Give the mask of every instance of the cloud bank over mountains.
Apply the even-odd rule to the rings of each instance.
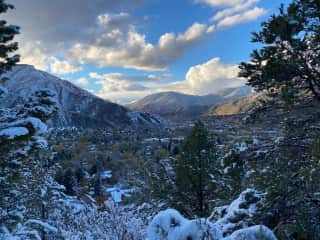
[[[75,82],[86,88],[91,84],[95,84],[101,87],[98,95],[114,100],[121,100],[125,95],[127,100],[133,99],[140,94],[139,98],[148,93],[163,90],[178,90],[190,93],[205,94],[221,87],[233,86],[243,82],[236,77],[238,69],[235,65],[222,63],[219,58],[214,57],[209,61],[190,68],[184,80],[173,82],[168,77],[171,66],[183,58],[186,53],[193,49],[201,46],[201,42],[216,32],[241,23],[255,20],[264,15],[266,10],[257,6],[260,0],[194,0],[195,5],[201,4],[210,7],[215,14],[204,23],[195,22],[182,32],[165,32],[158,36],[158,40],[153,42],[147,41],[146,28],[147,17],[136,17],[129,12],[144,5],[143,0],[120,0],[114,1],[88,0],[74,0],[70,1],[58,0],[53,1],[33,0],[8,0],[16,6],[16,10],[10,12],[6,17],[10,23],[21,25],[22,33],[19,38],[22,63],[32,64],[39,69],[62,75],[74,74],[83,71],[84,66],[92,64],[101,68],[118,67],[125,69],[134,69],[142,72],[141,76],[127,76],[123,73],[107,72],[98,79],[87,73]]]

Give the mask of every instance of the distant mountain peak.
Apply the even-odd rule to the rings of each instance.
[[[140,100],[133,103],[127,105],[130,109],[135,110],[143,111],[159,115],[165,117],[171,118],[172,117],[177,118],[181,117],[182,118],[190,116],[193,117],[199,117],[205,111],[212,107],[225,102],[243,97],[249,95],[252,91],[251,87],[245,86],[243,87],[233,88],[229,88],[218,91],[214,93],[201,96],[188,94],[177,92],[170,91],[166,92],[162,92],[149,95]]]

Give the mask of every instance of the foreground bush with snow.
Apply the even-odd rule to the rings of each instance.
[[[264,226],[253,226],[251,227],[238,230],[233,233],[228,237],[224,238],[224,240],[277,240],[277,239],[271,230]]]
[[[188,220],[183,217],[179,212],[173,209],[168,209],[157,214],[153,219],[148,228],[148,240],[162,240],[166,239],[171,240],[187,240],[191,239],[218,240],[222,238],[220,232],[212,223],[205,219],[192,220]]]
[[[254,226],[247,228],[241,229],[234,232],[229,236],[223,238],[221,233],[219,224],[212,224],[209,220],[205,219],[201,219],[189,220],[185,219],[179,212],[173,209],[168,209],[158,213],[153,219],[150,224],[147,231],[147,239],[150,240],[276,240],[276,238],[270,229],[264,226]]]

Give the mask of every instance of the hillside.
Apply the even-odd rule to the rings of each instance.
[[[252,93],[247,96],[239,98],[240,99],[231,100],[227,102],[220,104],[216,106],[210,107],[206,113],[203,114],[206,116],[210,116],[229,115],[233,115],[245,113],[247,112],[258,104],[260,99],[262,98],[262,94]]]
[[[213,106],[233,100],[246,96],[252,92],[251,87],[242,87],[238,88],[230,88],[219,91],[212,94],[201,96],[195,95],[191,95],[175,92],[166,92],[153,94],[146,97],[127,106],[131,109],[153,113],[172,119],[190,119],[197,118],[207,112],[207,110]]]
[[[18,65],[10,72],[5,75],[10,79],[3,85],[8,89],[8,93],[1,103],[3,106],[10,107],[23,102],[27,100],[31,93],[43,88],[49,89],[55,93],[59,109],[48,125],[55,127],[66,127],[73,126],[83,128],[93,128],[118,127],[136,124],[154,125],[160,123],[160,120],[148,114],[133,112],[129,111],[124,107],[106,100],[100,98],[78,87],[67,81],[54,76],[42,71],[37,70],[33,67],[28,65]]]

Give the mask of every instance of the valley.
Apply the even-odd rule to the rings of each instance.
[[[131,112],[123,107],[100,99],[70,84],[26,66],[21,66],[12,74],[11,85],[7,85],[11,92],[11,103],[19,109],[19,104],[23,104],[26,97],[24,92],[41,91],[41,87],[27,90],[27,85],[22,84],[23,88],[13,87],[20,79],[16,74],[27,69],[34,75],[42,77],[43,86],[55,96],[51,101],[58,106],[52,120],[48,121],[48,132],[39,134],[46,139],[47,147],[32,150],[42,160],[31,167],[32,162],[26,164],[31,168],[27,172],[33,176],[36,165],[40,164],[42,178],[48,178],[52,180],[40,183],[40,193],[45,189],[50,206],[44,208],[43,213],[47,216],[41,220],[59,228],[58,232],[47,229],[46,238],[53,239],[58,236],[69,236],[71,230],[65,229],[66,223],[72,230],[75,226],[72,219],[63,217],[64,214],[80,214],[87,233],[93,234],[97,240],[102,236],[123,234],[134,239],[143,239],[152,217],[165,208],[177,208],[187,217],[194,217],[188,211],[176,203],[177,199],[170,197],[174,194],[179,195],[175,185],[176,165],[184,152],[183,148],[187,141],[193,141],[190,137],[200,120],[207,132],[207,140],[213,155],[209,155],[216,160],[208,166],[212,172],[207,186],[216,189],[211,193],[206,193],[212,202],[209,207],[212,218],[225,237],[248,224],[253,225],[258,221],[262,221],[270,228],[277,227],[272,220],[264,219],[267,210],[268,202],[257,189],[268,188],[274,172],[282,169],[282,165],[270,167],[269,161],[282,157],[281,151],[298,151],[297,157],[304,153],[306,158],[312,158],[314,149],[313,141],[317,141],[316,132],[320,129],[318,101],[307,101],[294,107],[286,106],[280,101],[270,105],[260,102],[268,99],[254,95],[240,96],[211,108],[216,113],[209,115],[198,114],[188,119],[176,113],[176,118],[165,119],[166,113],[161,117],[146,112]],[[98,124],[84,115],[86,107],[93,114],[90,101],[100,101],[104,109],[112,105],[111,109],[117,108],[117,114]],[[236,197],[242,198],[247,194],[257,196],[256,200],[249,202],[255,208],[258,203],[261,211],[246,212],[239,204],[239,210],[225,214],[219,211],[227,207],[233,200],[238,201]],[[81,98],[81,111],[74,113],[81,121],[70,118],[64,101]],[[116,232],[112,233],[113,229],[95,229],[86,222],[99,220],[118,225]],[[23,150],[23,145],[27,143],[33,145],[32,141],[21,139],[19,145],[9,147]],[[238,102],[245,107],[236,110],[236,115],[231,108],[229,113],[223,111],[234,104],[238,107]],[[81,239],[84,235],[83,230],[72,234]],[[139,231],[129,228],[128,224],[138,224]],[[302,138],[297,141],[290,137],[291,133]],[[27,81],[28,86],[35,86],[33,78]],[[134,215],[136,220],[126,219],[130,214]],[[311,201],[318,201],[317,196],[310,196]],[[291,128],[292,124],[301,126],[297,129]],[[113,214],[120,214],[119,218],[113,219]],[[78,108],[71,103],[70,108]],[[100,106],[96,105],[98,114]],[[29,212],[30,216],[38,214]],[[60,219],[59,225],[55,219]],[[290,142],[291,146],[285,146]]]
[[[171,6],[166,6],[164,1],[114,1],[86,0],[22,1],[0,0],[0,13],[11,23],[17,22],[22,26],[11,25],[4,19],[0,23],[0,240],[318,240],[320,235],[320,7],[319,0],[283,0],[278,10],[272,1],[246,0],[218,1],[206,0],[170,2]],[[250,34],[253,46],[246,45],[248,33],[258,30]],[[258,25],[254,25],[254,21],[261,17],[265,20]],[[201,52],[195,46],[203,46]]]

